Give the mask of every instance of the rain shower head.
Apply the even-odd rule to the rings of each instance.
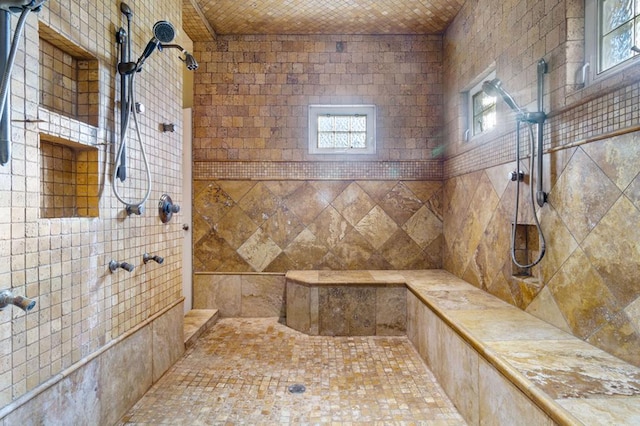
[[[524,114],[525,112],[515,101],[511,95],[504,89],[502,87],[502,81],[496,78],[495,79],[486,81],[483,84],[482,88],[484,92],[491,96],[497,97],[500,96],[505,102],[509,107],[519,114]]]

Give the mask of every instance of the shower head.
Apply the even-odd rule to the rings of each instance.
[[[138,61],[136,65],[136,69],[140,69],[144,62],[161,43],[170,43],[174,39],[176,32],[172,24],[167,21],[159,21],[154,24],[153,29],[154,37],[150,40]]]
[[[166,48],[174,48],[180,50],[183,55],[184,53],[184,58],[179,57],[180,60],[184,62],[188,70],[193,71],[198,68],[198,64],[194,56],[187,51],[181,46],[177,44],[167,44],[161,43],[158,47],[160,50]]]
[[[171,23],[167,21],[159,21],[154,24],[153,29],[154,36],[159,42],[164,43],[170,43],[175,37],[176,33],[175,29]]]
[[[190,53],[186,52],[185,53],[185,57],[184,59],[180,58],[183,62],[185,62],[187,69],[191,71],[195,71],[198,67],[198,64],[195,58]]]
[[[126,3],[122,2],[120,5],[120,11],[128,18],[126,19],[131,19],[133,15],[133,13],[131,9]]]
[[[483,91],[489,95],[497,97],[500,96],[510,108],[519,114],[524,114],[525,112],[515,101],[511,95],[504,89],[503,89],[501,80],[496,78],[492,80],[485,81],[482,86]]]
[[[0,9],[10,12],[19,13],[27,9],[31,11],[38,12],[46,0],[0,0]]]

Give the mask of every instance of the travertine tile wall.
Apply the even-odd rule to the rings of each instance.
[[[195,306],[219,308],[224,317],[255,312],[244,301],[243,273],[283,273],[291,269],[386,269],[428,268],[441,266],[441,218],[440,213],[442,164],[437,155],[441,146],[442,95],[441,90],[441,36],[364,36],[356,35],[310,36],[218,36],[216,42],[196,42],[194,49],[201,62],[202,72],[196,73],[194,108],[194,232]],[[375,104],[377,108],[377,154],[352,157],[342,155],[314,156],[307,153],[307,106],[311,104]],[[282,301],[283,283],[265,276],[273,289],[271,299]]]
[[[64,370],[68,374],[84,360],[106,348],[122,348],[106,358],[123,360],[119,368],[127,371],[127,351],[140,349],[132,345],[112,346],[125,334],[143,326],[148,319],[178,303],[181,297],[182,231],[177,220],[163,226],[157,215],[155,206],[162,193],[169,193],[176,202],[181,203],[181,125],[176,133],[160,133],[158,124],[167,120],[180,122],[182,115],[182,63],[172,55],[156,52],[147,60],[144,70],[136,76],[137,100],[145,104],[146,113],[138,119],[150,162],[153,186],[144,216],[126,217],[121,203],[113,196],[110,177],[120,98],[115,69],[118,49],[114,43],[115,29],[126,24],[119,1],[68,1],[48,0],[40,13],[30,15],[20,45],[12,81],[12,159],[0,171],[0,286],[35,299],[37,306],[28,315],[12,307],[0,313],[0,415],[5,416],[15,405],[12,401],[24,402],[45,382],[56,381]],[[41,213],[42,185],[47,179],[42,169],[39,136],[41,132],[50,141],[66,140],[98,150],[96,168],[90,175],[98,181],[100,199],[98,217],[45,218]],[[98,64],[89,80],[97,76],[99,97],[82,100],[98,111],[96,127],[68,116],[74,113],[67,108],[51,108],[50,104],[40,105],[40,42],[42,36],[62,51],[73,53],[75,47],[96,57]],[[157,1],[131,3],[134,14],[132,29],[133,53],[140,53],[152,35],[154,21],[169,19],[180,29],[181,1]],[[64,410],[75,415],[85,408],[82,389],[72,386],[66,390],[78,406],[62,408],[60,395],[41,394],[37,401],[23,406],[36,419],[43,410]],[[131,190],[124,188],[125,196],[144,191],[140,152],[135,143],[130,143]],[[85,387],[116,395],[105,389],[108,374],[86,373]],[[130,403],[123,395],[117,395],[121,402],[100,400],[101,412],[111,411],[110,419]],[[137,266],[132,273],[120,271],[111,275],[107,265],[111,259],[131,262]],[[142,265],[142,255],[145,251],[165,257],[165,264]],[[59,155],[49,144],[43,157]],[[115,375],[108,386],[124,386]],[[66,424],[81,424],[71,416]],[[57,49],[47,49],[57,60]],[[146,351],[152,341],[143,338]],[[104,418],[96,423],[109,422]]]
[[[441,267],[442,239],[441,182],[399,181],[253,181],[219,180],[221,181],[194,181],[194,272],[285,272],[289,270],[324,269],[346,270],[369,269],[428,269]]]
[[[364,160],[431,160],[433,149],[441,145],[442,90],[441,81],[441,36],[356,36],[219,36],[216,42],[195,42],[194,47],[203,68],[196,74],[194,122],[194,161],[260,160],[265,161],[295,161],[354,160],[343,156],[310,156],[307,152],[307,105],[312,104],[377,104],[377,154]]]
[[[573,78],[582,58],[582,30],[583,2],[573,1],[528,2],[483,0],[467,3],[445,35],[444,49],[445,81],[447,152],[444,189],[444,268],[476,285],[636,365],[640,365],[640,290],[635,277],[640,263],[639,236],[636,225],[640,219],[639,187],[640,155],[637,133],[606,137],[607,133],[633,131],[640,117],[639,71],[633,67],[611,78],[585,88],[574,86]],[[538,213],[547,242],[547,254],[538,267],[533,268],[534,280],[513,279],[509,250],[516,187],[505,178],[514,168],[515,124],[506,104],[499,103],[499,127],[494,133],[467,142],[463,142],[464,120],[459,99],[472,80],[495,62],[496,73],[519,103],[535,110],[536,63],[541,56],[548,60],[550,71],[544,80],[547,85],[545,107],[550,116],[545,125],[545,149],[565,148],[546,154],[544,158],[545,191],[549,192],[549,201]],[[521,191],[521,222],[533,223],[527,203],[528,187],[525,183]],[[604,138],[569,149],[568,144],[600,138]]]

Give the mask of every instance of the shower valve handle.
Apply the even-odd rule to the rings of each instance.
[[[508,177],[510,181],[523,181],[525,175],[523,171],[519,171],[514,170],[509,173]]]

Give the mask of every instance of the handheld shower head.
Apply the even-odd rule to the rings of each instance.
[[[172,42],[175,37],[176,33],[175,29],[171,23],[167,21],[159,21],[154,24],[153,29],[154,36],[159,42],[164,43],[168,43]]]
[[[144,62],[161,43],[170,43],[174,39],[176,32],[172,24],[167,21],[159,21],[154,24],[153,29],[154,37],[150,40],[136,64],[136,70],[140,69]]]
[[[485,81],[482,87],[484,92],[491,96],[495,96],[496,97],[500,96],[510,108],[519,114],[524,114],[525,112],[515,101],[511,95],[502,87],[502,82],[498,78],[494,78],[496,79]]]

